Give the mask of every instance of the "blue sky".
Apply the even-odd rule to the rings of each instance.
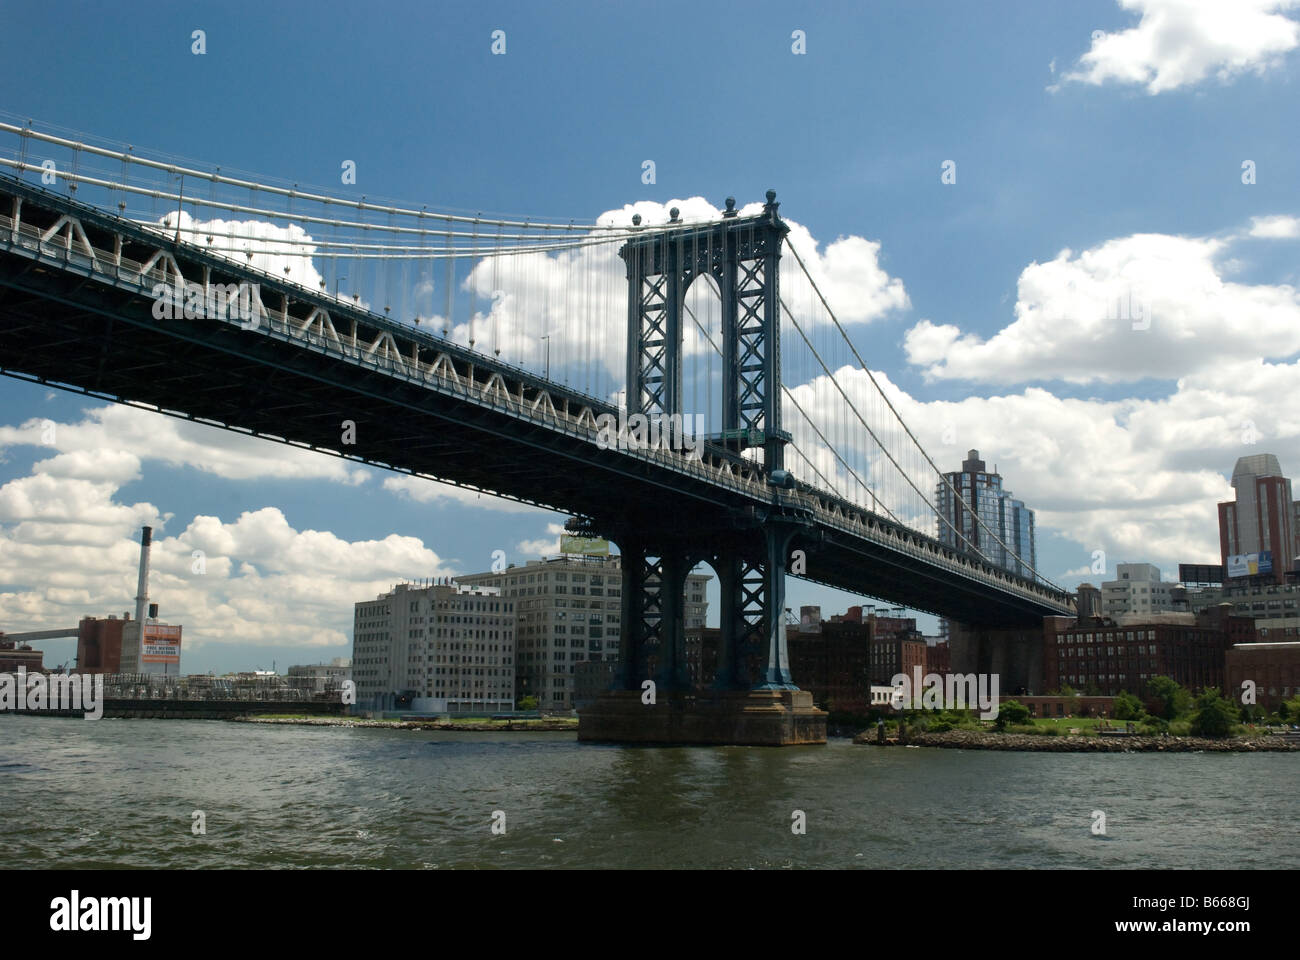
[[[134,4],[129,17],[116,7],[13,5],[3,13],[0,50],[9,77],[0,112],[305,185],[337,183],[340,161],[356,160],[359,192],[417,204],[564,219],[589,217],[639,201],[759,199],[768,187],[821,245],[852,234],[879,243],[876,266],[906,287],[907,306],[882,310],[851,329],[861,353],[911,399],[921,421],[956,423],[957,440],[930,453],[954,469],[969,445],[1000,465],[1007,486],[1039,511],[1039,569],[1060,583],[1078,584],[1099,549],[1114,561],[1213,562],[1218,554],[1213,515],[1237,455],[1273,451],[1291,475],[1300,475],[1300,425],[1283,411],[1296,386],[1300,139],[1295,122],[1297,7],[1279,2],[1180,4],[1169,0],[1020,3],[692,3]],[[131,607],[133,572],[86,571],[84,595],[68,585],[50,594],[39,571],[75,569],[95,543],[126,559],[135,527],[156,512],[173,538],[203,516],[227,526],[272,507],[294,532],[322,531],[345,543],[414,537],[442,566],[400,571],[390,556],[359,582],[484,569],[497,548],[520,560],[559,518],[539,512],[503,512],[490,501],[420,501],[389,487],[380,473],[321,466],[318,475],[266,476],[205,464],[202,445],[233,442],[192,426],[187,454],[123,465],[111,491],[54,491],[55,478],[77,479],[21,427],[32,420],[99,424],[101,450],[140,435],[136,421],[100,424],[84,399],[4,379],[0,400],[0,630],[41,628]],[[266,667],[346,655],[352,594],[305,613],[285,635],[214,628],[214,620],[251,621],[268,600],[250,582],[192,588],[165,580],[154,588],[164,606],[186,613],[187,671]],[[1077,321],[1078,301],[1138,283],[1153,304],[1151,336]],[[250,520],[246,538],[233,537],[232,578],[248,563],[264,578],[309,576],[313,566],[274,555],[295,540],[258,537]],[[33,527],[43,496],[86,496],[67,522],[101,530],[83,542]],[[789,601],[840,610],[855,598],[792,582]],[[72,643],[48,642],[47,663],[70,658]],[[506,55],[490,53],[492,31],[506,31]],[[206,31],[206,54],[191,53],[194,29]],[[941,164],[955,161],[956,183],[941,183]],[[644,160],[655,161],[656,183],[641,183]],[[792,52],[792,32],[804,31],[806,54]],[[1254,162],[1255,183],[1242,183],[1242,161]]]

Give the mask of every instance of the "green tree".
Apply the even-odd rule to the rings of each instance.
[[[1191,731],[1193,735],[1218,738],[1227,736],[1231,731],[1237,715],[1237,709],[1233,701],[1225,699],[1216,690],[1206,689],[1195,700],[1195,711],[1191,723]]]
[[[1160,700],[1162,704],[1160,715],[1165,719],[1171,721],[1176,720],[1191,711],[1193,704],[1191,694],[1171,678],[1166,676],[1162,676],[1151,679],[1149,686],[1152,696]]]
[[[530,711],[538,709],[538,701],[536,697],[531,695],[521,698],[518,702],[518,709],[522,711]]]
[[[1159,717],[1153,717],[1147,714],[1141,723],[1141,730],[1146,733],[1151,734],[1162,734],[1168,732],[1169,728],[1169,722]]]
[[[1012,725],[1019,725],[1028,722],[1030,715],[1028,707],[1015,700],[1010,700],[1000,704],[998,714],[995,720],[995,727],[999,730],[1004,730],[1008,723]]]
[[[1122,690],[1114,699],[1113,712],[1114,719],[1124,721],[1140,719],[1144,711],[1142,702],[1134,695]]]

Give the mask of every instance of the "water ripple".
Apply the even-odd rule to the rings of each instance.
[[[994,868],[1202,867],[1207,862],[1254,867],[1288,867],[1300,852],[1296,833],[1298,762],[1294,755],[1104,755],[877,749],[836,741],[822,748],[633,748],[579,744],[570,733],[443,733],[416,741],[405,731],[139,720],[109,724],[5,716],[0,796],[4,808],[40,812],[0,822],[0,867],[33,866],[57,848],[61,867],[465,869],[536,868],[713,868],[740,869],[973,867]],[[1239,801],[1241,783],[1249,783],[1252,803],[1247,817]],[[1091,833],[1095,809],[1106,814],[1106,834]],[[792,832],[795,810],[804,811],[806,833]],[[195,811],[202,811],[206,833],[194,833]]]

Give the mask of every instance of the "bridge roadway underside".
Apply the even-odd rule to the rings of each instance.
[[[0,253],[0,373],[82,392],[107,400],[144,403],[196,420],[338,453],[383,467],[435,477],[592,520],[596,529],[639,529],[667,542],[709,543],[759,529],[764,506],[750,496],[586,440],[512,417],[507,413],[236,326],[213,321],[153,318],[152,300],[90,278],[38,265],[12,254]],[[892,548],[833,529],[820,537],[798,538],[792,546],[807,549],[806,579],[977,625],[1020,626],[1036,624],[1053,610],[1031,600],[1010,595]],[[344,421],[355,422],[355,445],[343,446]],[[588,401],[596,414],[614,410]]]

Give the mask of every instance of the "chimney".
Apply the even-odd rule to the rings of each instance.
[[[143,526],[141,534],[141,547],[138,584],[136,602],[135,619],[140,623],[141,643],[144,639],[144,622],[146,617],[148,598],[148,583],[152,528],[148,526]]]

